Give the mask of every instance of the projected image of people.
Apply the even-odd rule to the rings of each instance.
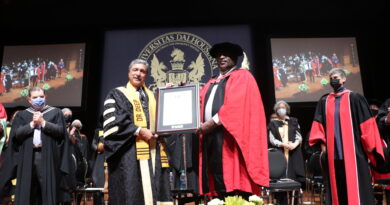
[[[47,92],[52,92],[53,99],[51,100],[55,106],[80,106],[81,102],[81,98],[84,61],[84,52],[85,44],[64,44],[42,45],[4,46],[4,51],[1,68],[0,83],[0,94],[2,103],[9,107],[24,105],[25,101],[24,98],[28,93],[29,88],[37,86],[41,87]]]
[[[272,55],[272,66],[274,78],[275,96],[277,100],[284,100],[290,102],[296,102],[315,101],[326,93],[330,92],[329,87],[328,72],[333,68],[342,68],[348,74],[350,79],[353,79],[348,86],[362,94],[362,90],[360,70],[357,53],[355,38],[283,38],[279,39],[271,39]]]

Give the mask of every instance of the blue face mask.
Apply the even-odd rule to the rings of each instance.
[[[43,98],[37,97],[39,98],[32,99],[32,103],[31,103],[34,107],[39,108],[43,107],[45,103],[45,98]]]

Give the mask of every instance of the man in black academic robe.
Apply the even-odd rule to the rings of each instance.
[[[169,185],[168,170],[166,167],[168,163],[165,152],[161,145],[162,139],[158,139],[157,135],[153,134],[155,106],[155,100],[153,94],[144,84],[148,71],[148,62],[137,59],[131,62],[128,73],[129,79],[129,83],[124,87],[119,87],[114,89],[109,92],[104,103],[103,123],[104,135],[104,149],[108,166],[108,175],[109,204],[137,205],[155,205],[158,201],[168,203],[172,203],[169,190]]]
[[[369,162],[375,167],[384,163],[384,156],[381,139],[374,118],[370,112],[368,104],[363,96],[344,88],[343,85],[346,80],[346,75],[343,69],[335,68],[329,72],[330,79],[330,83],[335,91],[323,96],[317,104],[315,115],[311,130],[309,141],[310,145],[321,144],[323,160],[322,166],[325,172],[326,200],[326,204],[340,205],[349,204],[363,204],[365,205],[374,204],[374,198],[369,167]]]
[[[45,97],[44,90],[39,87],[34,87],[29,90],[29,95],[28,100],[31,105],[28,109],[21,111],[16,115],[12,125],[11,139],[14,141],[14,146],[19,153],[17,161],[17,180],[15,198],[15,205],[37,204],[52,205],[59,203],[59,190],[61,171],[62,154],[65,135],[65,127],[64,118],[60,109],[45,105]]]

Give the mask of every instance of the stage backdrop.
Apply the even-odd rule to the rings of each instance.
[[[329,77],[328,72],[333,68],[343,68],[347,75],[347,79],[345,87],[361,94],[363,94],[362,84],[356,42],[355,37],[346,37],[342,38],[271,38],[272,57],[275,91],[276,100],[284,100],[288,102],[314,102],[319,100],[321,96],[332,91],[329,82]]]
[[[220,26],[198,27],[165,28],[155,29],[114,30],[106,31],[105,36],[104,53],[100,99],[100,114],[103,108],[103,101],[109,90],[119,86],[124,86],[128,81],[128,69],[130,62],[134,59],[138,58],[146,60],[151,65],[150,74],[146,82],[150,89],[154,91],[169,82],[177,84],[181,82],[192,83],[199,83],[203,86],[211,76],[219,73],[215,60],[209,54],[209,50],[213,44],[227,41],[238,44],[244,49],[245,55],[240,58],[237,65],[248,68],[252,71],[256,67],[250,63],[253,63],[251,33],[249,25],[238,25],[236,26]]]

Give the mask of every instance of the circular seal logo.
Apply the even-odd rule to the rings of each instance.
[[[149,89],[154,90],[158,87],[165,86],[166,83],[172,83],[176,84],[183,83],[197,83],[204,84],[213,74],[213,69],[217,67],[215,59],[210,56],[209,52],[211,45],[201,37],[187,32],[169,32],[171,33],[166,33],[157,37],[148,43],[139,54],[138,58],[147,61],[150,65],[150,75],[146,82],[149,86]]]

